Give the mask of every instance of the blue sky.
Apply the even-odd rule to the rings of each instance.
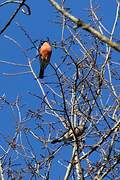
[[[52,42],[61,40],[61,27],[57,24],[55,24],[56,16],[56,11],[50,4],[47,0],[36,0],[32,1],[30,0],[25,1],[31,9],[31,16],[26,16],[20,11],[6,31],[0,36],[0,60],[13,62],[27,64],[27,60],[24,56],[20,49],[13,43],[8,39],[4,37],[4,35],[8,36],[14,39],[19,42],[22,47],[26,49],[31,48],[31,45],[28,39],[16,24],[16,21],[23,26],[28,33],[29,33],[33,40],[38,40],[37,45],[38,46],[40,40],[49,37]],[[28,92],[31,92],[36,94],[40,94],[41,92],[34,78],[31,74],[12,76],[5,76],[1,73],[13,73],[18,72],[25,71],[25,69],[20,67],[16,67],[2,63],[0,63],[0,82],[1,86],[0,91],[0,96],[5,95],[10,102],[14,102],[17,96],[22,97],[22,104],[25,106],[21,108],[22,115],[24,116],[26,112],[25,110],[31,108],[35,110],[39,107],[39,103],[37,99],[33,98]],[[114,21],[116,5],[115,0],[99,0],[94,4],[101,4],[97,13],[102,19],[103,24],[111,31],[111,26]],[[14,132],[16,124],[16,119],[15,119],[12,111],[6,105],[0,113],[1,119],[0,117],[1,122],[0,131],[7,136],[11,136]],[[89,0],[80,1],[70,0],[66,2],[66,6],[71,8],[71,12],[77,17],[81,18],[87,23],[89,23],[88,16]],[[17,5],[10,4],[5,7],[0,7],[0,30],[4,26],[11,14],[15,9]],[[53,165],[54,172],[51,180],[55,180],[59,176],[63,177],[64,175],[65,169],[60,166],[56,166],[57,162]],[[60,57],[63,53],[57,49],[53,49],[51,60],[51,64],[58,63],[59,65]],[[45,72],[48,76],[45,80],[45,82],[50,81],[50,76],[53,72],[52,67],[48,66]],[[30,58],[36,57],[37,50],[31,50],[28,54]],[[37,75],[39,71],[39,61],[36,59],[34,68]],[[58,153],[58,159],[62,158],[61,155],[66,152],[65,157],[68,155],[70,156],[70,150]],[[120,36],[119,29],[120,27],[116,29],[116,34],[119,39]],[[0,3],[4,1],[0,0]],[[40,145],[36,145],[36,149],[37,147]]]

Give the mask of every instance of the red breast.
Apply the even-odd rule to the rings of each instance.
[[[50,42],[44,42],[43,44],[39,49],[39,53],[41,60],[44,59],[48,60],[48,58],[49,60],[52,52],[52,48],[50,44],[48,43]]]

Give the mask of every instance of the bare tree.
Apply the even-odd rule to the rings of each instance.
[[[76,179],[80,180],[87,179],[101,180],[105,178],[110,179],[119,179],[120,163],[119,137],[120,123],[120,87],[119,83],[120,77],[120,73],[119,69],[120,63],[116,55],[120,53],[120,46],[118,42],[119,38],[115,36],[115,30],[118,25],[120,2],[116,0],[116,6],[115,19],[111,31],[108,30],[97,15],[96,7],[91,0],[89,1],[90,7],[88,11],[90,22],[89,25],[81,19],[74,16],[66,6],[66,1],[62,0],[60,5],[54,0],[49,0],[49,2],[56,10],[57,15],[56,20],[60,26],[59,31],[61,30],[61,41],[52,42],[52,47],[60,54],[59,59],[59,63],[52,63],[48,66],[52,69],[48,77],[47,74],[43,80],[39,79],[34,68],[37,59],[36,50],[38,50],[38,45],[29,34],[21,25],[17,23],[17,27],[21,29],[24,33],[25,38],[29,41],[32,47],[31,49],[25,49],[16,39],[6,35],[4,37],[18,48],[27,60],[27,64],[22,64],[1,60],[0,63],[8,64],[19,68],[20,72],[2,73],[6,76],[14,76],[27,74],[31,74],[34,78],[34,84],[37,84],[41,94],[27,92],[31,98],[37,101],[37,109],[25,107],[21,99],[18,95],[14,102],[9,101],[5,94],[1,95],[0,100],[0,104],[1,110],[9,108],[14,115],[15,125],[13,135],[6,137],[1,131],[0,134],[2,141],[0,145],[1,152],[0,159],[0,179],[22,179],[26,178],[31,179],[55,179],[54,175],[59,179]],[[28,55],[30,50],[33,51],[34,57]],[[21,9],[25,2],[20,1]],[[4,29],[8,28],[7,24]],[[60,172],[56,172],[58,168]]]

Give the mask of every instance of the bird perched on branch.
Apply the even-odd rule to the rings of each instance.
[[[78,138],[79,137],[84,133],[86,127],[83,125],[81,125],[72,129],[70,129],[61,136],[58,138],[51,141],[52,144],[58,143],[59,142],[63,142],[61,141],[65,142],[74,140],[74,136]]]
[[[46,41],[43,41],[39,47],[38,50],[40,62],[40,67],[39,78],[43,78],[44,76],[44,71],[48,64],[49,64],[51,55],[52,53],[52,47],[49,41],[50,40]]]

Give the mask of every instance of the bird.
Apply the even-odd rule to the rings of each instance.
[[[61,141],[65,142],[74,140],[74,134],[77,138],[83,134],[86,127],[83,125],[79,125],[79,126],[72,129],[70,129],[64,133],[63,134],[63,135],[58,138],[51,141],[52,144],[58,143],[59,142],[63,142]]]
[[[49,64],[52,52],[52,47],[48,39],[47,41],[43,41],[40,45],[38,49],[39,58],[40,62],[40,67],[39,78],[43,78],[44,76],[44,71],[48,64]]]

